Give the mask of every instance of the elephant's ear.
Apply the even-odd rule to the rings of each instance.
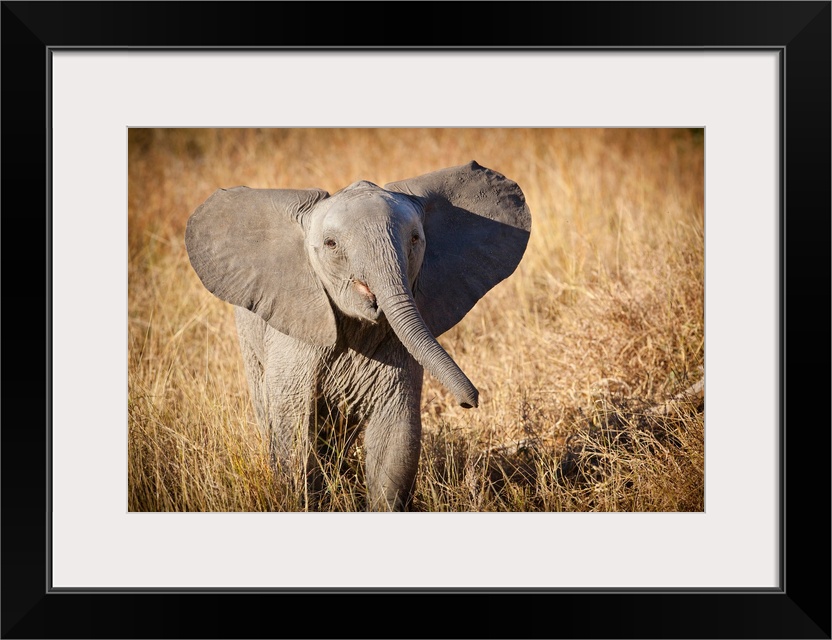
[[[302,218],[320,201],[330,196],[323,190],[278,190],[237,187],[216,192],[197,208],[188,220],[185,241],[192,266],[207,289],[221,299],[254,312],[279,331],[298,339],[322,346],[334,344],[336,339],[335,317],[322,284],[313,270],[306,253]]]
[[[411,195],[421,202],[424,212],[425,256],[414,294],[417,305],[428,327],[436,337],[457,324],[482,296],[513,272],[523,256],[530,235],[531,217],[523,193],[517,184],[495,171],[482,167],[473,161],[469,164],[445,169],[414,178],[385,185],[386,189]]]

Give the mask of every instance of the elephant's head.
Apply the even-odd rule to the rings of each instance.
[[[380,187],[367,181],[357,182],[331,196],[323,190],[281,190],[237,188],[217,191],[195,211],[187,223],[186,245],[193,267],[208,290],[223,300],[257,313],[274,328],[297,339],[323,346],[333,345],[337,338],[336,312],[374,324],[383,315],[406,349],[466,407],[477,406],[478,391],[434,338],[455,325],[487,291],[514,271],[527,246],[531,221],[524,197],[516,183],[474,162]]]

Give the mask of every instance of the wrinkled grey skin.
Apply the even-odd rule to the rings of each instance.
[[[515,271],[527,244],[532,220],[518,184],[473,162],[380,187],[361,180],[331,196],[323,190],[276,190],[239,188],[216,191],[188,220],[186,244],[192,265],[208,290],[235,306],[239,339],[258,423],[269,439],[278,469],[307,461],[312,445],[338,426],[353,434],[364,426],[368,509],[405,510],[412,496],[420,451],[421,422],[420,411],[423,368],[438,379],[463,407],[477,407],[479,392],[435,338],[456,324],[488,290]]]

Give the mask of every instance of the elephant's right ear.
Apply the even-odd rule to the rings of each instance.
[[[335,318],[327,295],[307,256],[301,219],[318,203],[330,196],[325,190],[251,189],[244,186],[216,192],[197,208],[188,220],[185,241],[191,264],[206,288],[220,299],[254,312],[279,331],[298,339],[322,346],[333,345],[336,340]]]

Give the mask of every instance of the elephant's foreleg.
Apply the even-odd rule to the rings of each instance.
[[[289,495],[297,497],[297,502],[287,505],[291,510],[302,510],[309,507],[309,489],[306,479],[309,475],[313,448],[312,433],[315,423],[315,390],[316,380],[314,372],[315,363],[307,354],[286,348],[279,340],[291,340],[280,336],[270,346],[264,380],[264,392],[272,458],[278,476],[288,483]]]
[[[421,447],[421,419],[420,412],[421,380],[420,376],[415,389],[411,388],[402,393],[396,393],[379,404],[367,423],[365,434],[367,498],[369,511],[399,511],[407,509],[412,499]]]
[[[262,436],[268,439],[270,432],[267,407],[268,400],[265,390],[264,380],[265,376],[263,364],[250,343],[241,334],[240,339],[240,347],[246,376],[249,386],[251,401],[255,413],[255,417]]]
[[[278,469],[290,477],[305,473],[312,448],[310,438],[313,422],[309,407],[309,398],[305,395],[281,394],[271,393],[269,397],[268,408],[272,457]]]

